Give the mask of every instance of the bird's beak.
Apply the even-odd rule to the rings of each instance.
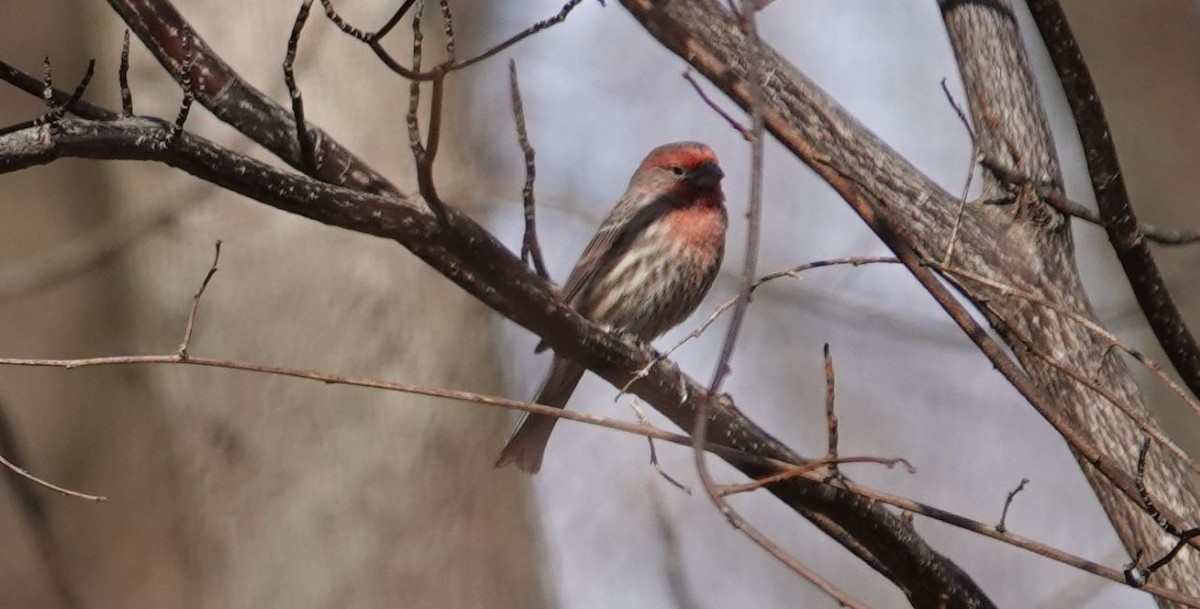
[[[697,186],[704,187],[710,187],[719,184],[724,176],[724,172],[720,168],[715,162],[706,162],[692,170],[689,177],[690,181]]]

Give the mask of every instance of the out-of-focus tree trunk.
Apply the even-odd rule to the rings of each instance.
[[[527,479],[491,466],[510,421],[504,413],[404,396],[215,370],[126,368],[75,372],[3,370],[0,391],[34,470],[66,485],[111,496],[103,505],[49,496],[52,526],[71,582],[87,606],[221,607],[538,607],[544,603]],[[490,312],[395,244],[338,231],[250,204],[178,172],[150,165],[68,163],[6,177],[0,252],[5,261],[35,259],[49,247],[110,216],[166,205],[186,207],[177,225],[138,242],[117,263],[36,296],[1,304],[0,341],[11,354],[62,356],[171,351],[178,344],[192,293],[208,268],[215,239],[224,240],[220,269],[202,304],[190,352],[497,393],[501,387]],[[311,118],[405,188],[413,183],[403,120],[408,85],[380,67],[371,53],[315,15],[305,33],[297,66]],[[59,86],[77,75],[88,55],[100,60],[91,97],[116,106],[115,75],[120,45],[119,19],[98,2],[82,11],[50,3],[7,10],[3,57],[36,71],[41,55],[52,54]],[[286,100],[280,65],[297,2],[265,3],[185,3],[180,8],[205,39],[251,82]],[[5,497],[0,523],[6,539],[22,539],[21,551],[0,556],[0,585],[14,606],[59,607],[13,504]],[[130,78],[137,112],[173,117],[179,92],[135,39]],[[442,179],[459,193],[471,191],[471,146],[451,146],[441,161]],[[244,150],[251,148],[197,107],[187,127]],[[487,21],[487,11],[460,4],[460,46]],[[448,122],[470,107],[471,78],[452,83]],[[371,28],[391,9],[346,5],[347,17]],[[37,113],[32,99],[3,116],[9,122]]]

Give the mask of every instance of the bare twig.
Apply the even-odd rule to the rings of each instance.
[[[694,447],[693,439],[686,435],[668,432],[661,428],[587,414],[579,411],[556,408],[481,393],[409,384],[249,362],[194,356],[183,357],[177,352],[168,354],[115,356],[57,359],[31,358],[0,358],[0,366],[15,366],[69,369],[94,367],[149,365],[180,365],[232,370],[309,380],[327,385],[342,385],[391,391],[545,415],[647,437],[687,447]],[[751,464],[777,471],[792,469],[802,464],[771,458],[709,442],[703,449],[734,462]]]
[[[182,39],[184,57],[179,69],[178,81],[181,87],[183,95],[170,135],[169,140],[172,144],[177,141],[180,134],[183,130],[190,111],[191,106],[195,98],[192,70],[195,63],[195,48],[194,41],[191,35],[183,34]]]
[[[807,476],[814,472],[827,466],[835,471],[838,464],[870,463],[883,465],[890,469],[901,464],[909,474],[915,474],[917,470],[908,460],[900,457],[891,458],[868,456],[853,456],[851,457],[825,457],[811,461],[803,465],[784,470],[770,476],[746,483],[725,485],[720,488],[720,496],[727,496],[752,491],[801,476]]]
[[[948,89],[946,77],[940,81],[941,89],[963,125],[969,137],[971,145],[971,152],[958,209],[955,220],[942,261],[943,264],[949,264],[956,244],[966,206],[968,196],[975,172],[975,166],[979,154],[978,145],[976,141],[975,133],[966,114]]]
[[[177,354],[184,360],[189,359],[188,349],[193,331],[195,320],[202,297],[211,280],[217,271],[221,250],[222,241],[216,240],[214,248],[214,258],[197,292],[193,295],[191,308],[187,319],[183,338],[177,350]]]
[[[328,18],[344,32],[368,45],[388,68],[402,77],[414,81],[433,81],[441,79],[446,75],[481,62],[499,53],[517,43],[543,30],[563,22],[574,8],[583,2],[580,0],[568,0],[557,14],[534,24],[519,33],[492,47],[472,57],[462,61],[454,60],[454,46],[448,46],[448,60],[427,71],[422,71],[419,63],[414,63],[411,68],[404,66],[393,58],[382,45],[381,41],[413,4],[415,0],[407,0],[386,24],[377,32],[366,32],[350,24],[341,17],[333,7],[331,0],[321,0]],[[447,41],[453,41],[451,24],[446,20],[443,25],[451,35]],[[443,4],[443,15],[447,14],[447,5]]]
[[[43,114],[34,120],[17,124],[0,129],[0,136],[30,126],[49,125],[54,126],[66,113],[68,107],[79,103],[89,84],[94,75],[95,65],[95,60],[89,60],[84,74],[74,90],[65,100],[61,98],[66,95],[53,87],[51,64],[49,57],[45,57],[43,64],[43,77],[41,83],[41,97],[45,105],[45,110]]]
[[[996,526],[996,530],[1002,533],[1007,532],[1006,524],[1006,519],[1011,505],[1016,495],[1022,491],[1029,482],[1029,478],[1023,478],[1015,488],[1007,494],[1004,504],[999,522]]]
[[[319,177],[319,161],[316,157],[315,147],[307,126],[302,95],[295,78],[294,71],[294,63],[301,33],[309,15],[313,0],[304,0],[299,10],[287,43],[285,58],[283,65],[284,76],[291,100],[297,138],[301,153],[301,161],[306,173],[314,177]]]
[[[123,39],[118,72],[118,80],[120,91],[122,106],[122,117],[130,117],[134,115],[134,110],[131,90],[128,81],[129,61],[130,39],[130,33],[127,27],[123,34]]]
[[[510,59],[509,66],[511,99],[519,144],[523,153],[525,164],[525,182],[522,190],[525,228],[520,255],[523,262],[532,264],[537,274],[549,282],[550,278],[544,262],[536,231],[534,185],[536,174],[535,152],[530,142],[526,128],[522,98],[520,92],[515,60]]]
[[[830,466],[836,476],[837,472],[839,436],[838,431],[838,420],[835,413],[835,372],[829,344],[825,343],[823,349],[825,381],[826,379],[825,406],[827,429],[827,449],[826,458],[831,460]]]
[[[107,497],[87,494],[71,490],[39,478],[5,457],[6,452],[16,459],[20,460],[19,449],[16,439],[16,435],[10,423],[6,412],[0,411],[0,450],[0,463],[13,474],[38,485],[63,495],[93,501],[104,501]],[[36,494],[24,492],[23,487],[13,486],[18,498],[26,512],[40,514],[44,512],[44,507]]]
[[[68,112],[80,117],[93,120],[112,120],[120,118],[119,114],[82,100],[72,100],[72,94],[58,89],[52,89],[51,95],[54,103],[64,106]],[[42,97],[45,86],[43,81],[5,62],[0,61],[0,79],[25,92],[38,97]],[[6,129],[0,133],[10,131]]]
[[[752,292],[764,284],[780,278],[799,278],[800,274],[806,271],[825,267],[849,265],[855,267],[872,264],[899,264],[900,260],[893,257],[843,257],[809,262],[760,277],[751,287]],[[643,368],[621,388],[621,393],[627,392],[631,385],[646,374],[657,362],[666,360],[676,351],[689,341],[700,337],[719,317],[732,308],[738,301],[741,296],[735,296],[720,305],[697,327],[655,358],[656,359]]]
[[[658,474],[670,484],[689,495],[693,494],[690,488],[669,474],[662,468],[657,456],[657,452],[654,443],[653,438],[647,437],[649,448],[650,461]],[[649,425],[649,421],[645,413],[635,398],[630,404],[639,422],[643,425]]]
[[[179,66],[185,59],[185,36],[189,41],[195,67],[191,72],[195,100],[212,112],[216,118],[227,123],[301,172],[307,170],[299,145],[292,112],[249,83],[224,62],[183,17],[169,0],[107,0],[166,70],[178,80],[180,76]],[[307,127],[319,146],[318,157],[323,161],[319,177],[323,181],[363,192],[398,196],[401,192],[386,178],[344,147],[333,137],[311,124]],[[85,118],[101,118],[79,114]]]
[[[1140,550],[1135,560],[1125,568],[1126,580],[1137,587],[1143,587],[1152,574],[1170,563],[1190,540],[1200,536],[1200,527],[1182,530],[1163,515],[1156,505],[1145,485],[1145,475],[1146,459],[1151,443],[1148,438],[1142,444],[1139,450],[1135,483],[1142,499],[1142,507],[1163,531],[1176,538],[1176,542],[1168,552],[1147,567],[1138,569],[1137,565],[1142,555]]]
[[[690,68],[682,74],[683,78],[691,84],[693,88],[703,101],[729,124],[734,130],[738,131],[747,142],[752,142],[754,137],[751,131],[747,129],[729,113],[722,108],[703,89],[695,79],[692,74],[692,70]]]
[[[1140,224],[1138,231],[1140,236],[1151,242],[1167,246],[1191,245],[1200,241],[1200,229],[1167,229],[1148,224]],[[1105,228],[1105,222],[1100,214],[1079,203],[1067,198],[1060,193],[1051,193],[1044,198],[1047,202],[1061,212],[1084,221]]]
[[[47,481],[32,474],[23,468],[13,463],[0,454],[0,463],[6,468],[18,475],[34,483],[63,495],[74,497],[90,501],[105,501],[107,498],[103,496],[93,495],[83,493],[71,490]]]

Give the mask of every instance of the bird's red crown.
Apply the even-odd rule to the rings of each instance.
[[[717,157],[711,148],[703,143],[695,142],[680,142],[660,146],[651,151],[643,161],[639,169],[679,167],[686,169],[694,169],[708,163],[717,163]]]

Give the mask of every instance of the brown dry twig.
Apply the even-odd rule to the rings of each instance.
[[[712,109],[748,142],[753,141],[754,135],[751,131],[747,129],[736,119],[707,94],[693,76],[691,68],[682,73],[684,79],[688,81],[704,103]]]
[[[183,94],[174,123],[168,139],[168,144],[175,144],[183,130],[195,97],[195,92],[192,73],[195,62],[195,42],[190,34],[182,34],[182,42],[184,56],[179,68],[179,75],[177,79],[181,87]]]
[[[216,240],[214,248],[214,258],[197,292],[193,295],[191,307],[186,323],[183,338],[177,350],[178,356],[183,360],[189,359],[188,349],[192,336],[195,320],[201,300],[211,280],[217,271],[220,257],[222,241]]]
[[[118,81],[122,105],[122,117],[125,118],[134,116],[134,110],[131,90],[128,81],[129,61],[130,39],[130,33],[127,27],[123,34],[123,39],[118,72]]]
[[[1142,499],[1143,508],[1163,531],[1176,538],[1176,543],[1163,556],[1144,568],[1137,567],[1143,552],[1139,550],[1134,561],[1125,568],[1126,581],[1131,585],[1137,587],[1144,587],[1151,575],[1171,562],[1189,541],[1200,536],[1200,527],[1183,530],[1166,518],[1157,507],[1145,484],[1145,475],[1146,459],[1151,443],[1149,438],[1142,443],[1139,451],[1135,483]]]
[[[319,178],[319,164],[313,139],[314,135],[309,132],[302,95],[295,78],[294,65],[301,33],[309,15],[313,0],[304,0],[300,7],[287,43],[283,67],[285,84],[289,92],[303,171],[308,175]]]
[[[348,23],[334,8],[331,0],[321,0],[327,17],[343,32],[368,45],[384,64],[388,68],[404,78],[414,81],[436,81],[448,74],[479,63],[497,54],[519,42],[539,32],[563,22],[567,17],[583,0],[570,0],[564,4],[558,13],[534,24],[511,37],[466,60],[459,61],[454,58],[452,52],[445,62],[438,64],[429,71],[422,71],[419,63],[414,63],[411,68],[405,67],[388,53],[381,43],[383,39],[418,0],[406,0],[380,30],[373,32],[367,32]],[[441,3],[443,17],[448,13],[448,4]],[[447,19],[443,26],[452,29]],[[453,51],[453,44],[447,49]]]
[[[515,60],[509,60],[510,94],[519,145],[522,151],[525,165],[525,180],[522,192],[525,228],[520,253],[521,260],[527,264],[531,263],[536,273],[545,280],[550,281],[550,277],[545,265],[536,231],[534,185],[536,174],[535,151],[530,142],[526,128],[524,108],[519,86]]]
[[[825,380],[825,410],[827,426],[827,451],[826,458],[831,460],[830,465],[833,474],[838,475],[837,465],[839,438],[838,420],[835,413],[835,372],[829,344],[825,343],[823,347],[823,356]]]
[[[898,457],[890,458],[867,456],[854,456],[850,457],[825,457],[785,470],[764,478],[745,483],[723,485],[719,491],[722,496],[727,496],[752,491],[801,476],[807,476],[820,469],[828,467],[835,471],[838,464],[870,463],[882,465],[890,469],[898,465],[902,465],[909,474],[915,474],[917,470],[907,459]]]
[[[647,440],[649,447],[649,455],[651,464],[659,475],[671,485],[689,495],[692,494],[691,488],[670,475],[662,468],[658,458],[656,449],[653,438],[647,436]],[[640,424],[645,425],[649,425],[648,418],[636,399],[629,402]]]
[[[1029,478],[1023,478],[1017,486],[1007,494],[999,521],[995,528],[1002,533],[1007,532],[1006,524],[1006,519],[1010,508],[1016,495],[1023,491],[1026,486],[1029,482]]]

